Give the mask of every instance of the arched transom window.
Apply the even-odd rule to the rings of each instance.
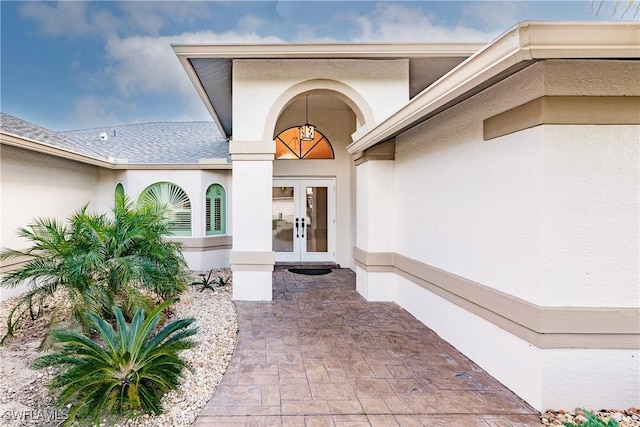
[[[173,234],[179,236],[191,236],[191,204],[189,198],[186,193],[181,187],[169,182],[159,182],[147,187],[141,194],[139,200],[143,203],[153,203],[168,206],[169,210],[168,215],[171,222],[170,228]]]
[[[292,127],[282,132],[275,138],[276,148],[275,159],[335,159],[334,152],[330,142],[323,134],[316,129],[312,140],[305,140],[301,141],[300,136],[300,127]]]

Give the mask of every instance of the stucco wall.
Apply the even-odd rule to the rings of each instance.
[[[405,104],[409,97],[408,74],[408,61],[404,60],[315,60],[235,60],[233,70],[234,89],[233,93],[234,111],[233,120],[234,140],[260,140],[274,129],[267,129],[266,122],[271,116],[270,111],[282,94],[292,87],[303,82],[318,80],[323,82],[320,87],[331,87],[330,82],[340,82],[362,98],[372,113],[374,123],[366,123],[370,127],[380,122]]]
[[[535,66],[523,72],[401,135],[396,139],[395,190],[397,210],[395,252],[537,304],[541,301],[540,288],[542,269],[543,149],[542,128],[536,128],[488,141],[482,139],[482,120],[497,111],[526,102],[542,92],[534,83],[541,77],[541,70]]]
[[[639,95],[638,82],[630,77],[639,71],[638,61],[574,61],[538,62],[473,97],[396,137],[394,181],[396,238],[374,251],[394,252],[538,306],[581,307],[640,307],[639,264],[640,255],[638,227],[640,183],[639,126],[623,125],[542,125],[484,141],[483,120],[545,95]],[[640,399],[638,348],[539,348],[399,275],[393,283],[387,273],[365,272],[367,278],[359,282],[364,289],[382,300],[392,298],[538,409],[581,406],[635,406]],[[368,288],[381,274],[392,289]],[[371,235],[361,241],[371,246]],[[577,360],[585,369],[575,368]]]
[[[231,236],[232,225],[231,204],[233,199],[231,181],[231,170],[128,170],[122,172],[117,181],[123,184],[126,193],[133,201],[137,200],[142,191],[152,184],[160,182],[171,182],[181,187],[187,194],[190,200],[192,209],[192,235],[179,238],[187,246],[194,242],[204,245],[200,251],[195,248],[184,251],[184,255],[190,269],[199,270],[206,270],[219,267],[229,267],[229,247],[208,248],[217,239],[211,236],[207,237],[205,229],[205,209],[206,191],[211,184],[221,184],[226,191],[226,235]]]
[[[0,220],[2,233],[0,245],[7,248],[24,249],[28,243],[16,236],[17,228],[28,226],[35,217],[49,217],[63,220],[83,205],[89,203],[89,211],[104,212],[109,209],[103,201],[107,198],[99,184],[101,179],[110,179],[110,172],[100,172],[98,167],[84,164],[5,145],[0,145],[0,182],[1,216]],[[8,290],[0,288],[0,299],[5,299],[22,291],[21,289]]]
[[[520,105],[541,94],[604,94],[601,76],[605,73],[602,62],[552,61],[550,65],[538,63],[397,138],[395,184],[398,210],[396,252],[540,305],[577,306],[637,306],[640,299],[638,261],[640,253],[637,221],[639,214],[639,142],[637,126],[575,125],[540,126],[486,141],[482,140],[482,120],[515,105]],[[620,81],[617,70],[630,71],[629,63],[614,60],[611,85],[616,88]],[[586,85],[584,80],[563,78],[573,72],[595,85]],[[632,87],[630,95],[639,90]]]

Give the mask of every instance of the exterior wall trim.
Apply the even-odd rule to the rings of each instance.
[[[273,161],[275,157],[275,143],[272,141],[239,141],[231,140],[229,144],[229,151],[231,155],[232,161],[242,160],[249,161]]]
[[[21,257],[17,257],[9,259],[5,259],[0,262],[0,274],[4,274],[21,267],[27,263],[31,258],[22,256]]]
[[[379,253],[370,253],[356,247],[353,254],[356,265],[368,272],[392,272],[449,301],[511,333],[539,348],[628,349],[640,349],[640,309],[629,307],[557,307],[541,306],[534,304],[396,253],[389,252]]]
[[[633,125],[640,124],[640,97],[616,96],[543,96],[499,114],[484,120],[483,125],[483,137],[485,141],[544,124],[558,125]]]
[[[170,240],[181,243],[183,252],[196,252],[226,249],[231,249],[232,245],[232,236],[207,236],[205,237],[198,237],[194,238],[184,237],[171,237]]]
[[[395,160],[395,146],[396,142],[394,137],[391,139],[370,148],[360,153],[354,155],[354,162],[355,166],[360,165],[369,161],[374,161]]]
[[[361,157],[357,158],[354,162],[355,166],[358,166],[369,161],[395,160],[395,155],[392,153],[365,153]]]
[[[245,251],[232,251],[230,254],[230,263],[232,271],[272,271],[275,263],[275,252]]]

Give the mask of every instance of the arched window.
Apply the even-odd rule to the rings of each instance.
[[[139,201],[143,203],[155,203],[168,206],[169,210],[168,215],[171,222],[170,228],[173,235],[180,236],[191,236],[191,203],[185,191],[177,185],[167,182],[160,182],[147,187],[140,195]]]
[[[205,215],[206,219],[206,235],[222,235],[226,234],[226,200],[224,188],[219,184],[213,184],[208,187],[206,194],[206,211]]]
[[[282,132],[275,138],[276,148],[275,159],[335,159],[333,148],[326,137],[316,129],[312,140],[300,141],[300,127],[293,127]]]
[[[119,199],[123,199],[125,195],[125,192],[124,187],[122,183],[118,183],[115,188],[115,197],[116,201]]]

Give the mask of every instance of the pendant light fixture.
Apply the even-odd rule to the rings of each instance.
[[[314,139],[315,135],[315,126],[310,124],[308,118],[308,95],[306,95],[305,102],[305,124],[299,127],[300,133],[300,141],[310,141]]]

